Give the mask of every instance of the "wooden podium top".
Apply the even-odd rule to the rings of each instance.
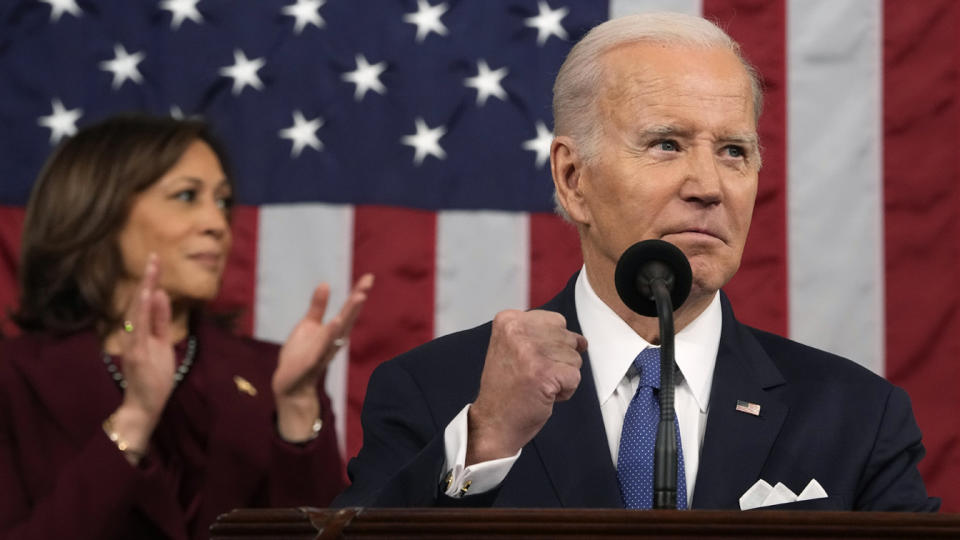
[[[444,538],[473,539],[496,538],[661,538],[665,537],[726,538],[732,539],[778,537],[809,538],[960,538],[960,514],[931,514],[871,512],[736,511],[660,511],[561,509],[408,509],[355,508],[333,509],[295,508],[291,509],[240,509],[221,516],[211,528],[211,538],[220,540],[266,538],[279,539]]]

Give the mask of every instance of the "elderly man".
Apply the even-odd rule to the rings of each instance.
[[[748,508],[778,504],[785,508],[880,510],[936,510],[940,501],[928,497],[916,466],[924,452],[907,394],[852,362],[739,324],[721,288],[738,269],[751,220],[761,163],[756,127],[762,98],[756,76],[725,32],[706,20],[678,14],[647,14],[616,19],[597,26],[572,49],[555,82],[554,105],[556,136],[550,153],[558,210],[577,227],[585,266],[554,299],[538,310],[500,312],[491,323],[433,341],[380,366],[370,380],[363,412],[364,447],[348,467],[353,483],[335,505],[401,506],[456,505],[527,507],[650,507],[652,467],[650,430],[640,419],[658,390],[658,320],[638,315],[624,305],[614,287],[614,268],[625,248],[642,239],[663,239],[681,248],[691,263],[694,283],[688,300],[676,311],[677,411],[681,452],[677,500],[680,508]]]

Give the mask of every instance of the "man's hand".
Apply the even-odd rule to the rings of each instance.
[[[566,319],[558,313],[538,310],[526,312],[509,310],[498,313],[494,320],[478,396],[468,412],[468,447],[465,465],[512,456],[536,435],[550,417],[555,402],[570,399],[580,382],[581,353],[587,349],[585,337],[566,329]]]

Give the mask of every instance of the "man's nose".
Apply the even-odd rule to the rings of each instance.
[[[687,174],[681,187],[681,197],[686,200],[706,205],[713,205],[722,202],[722,179],[720,165],[711,148],[696,148],[690,152]]]

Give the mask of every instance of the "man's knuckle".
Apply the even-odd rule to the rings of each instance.
[[[566,327],[566,318],[562,314],[555,312],[548,312],[549,318],[550,323],[556,326]]]

